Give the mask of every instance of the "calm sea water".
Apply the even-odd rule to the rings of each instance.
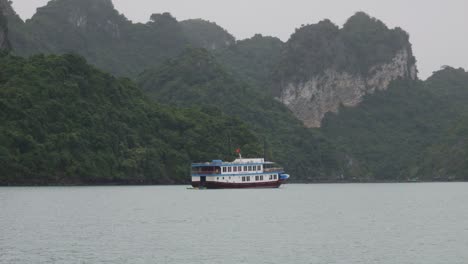
[[[468,183],[424,183],[420,184],[353,184],[287,185],[279,189],[221,190],[187,190],[185,186],[155,187],[57,187],[35,188],[0,188],[0,263],[205,263],[344,263],[360,263],[463,264],[468,263]]]

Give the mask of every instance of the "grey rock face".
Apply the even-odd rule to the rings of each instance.
[[[320,127],[322,120],[327,112],[337,112],[341,104],[349,107],[358,105],[366,94],[372,93],[377,90],[383,90],[387,89],[391,81],[401,78],[417,79],[417,70],[415,65],[409,63],[410,59],[410,52],[406,49],[401,49],[390,62],[384,64],[376,65],[369,70],[367,76],[355,75],[345,72],[339,72],[331,69],[325,70],[323,74],[314,76],[308,80],[300,83],[287,83],[282,90],[279,100],[283,103],[308,127]]]

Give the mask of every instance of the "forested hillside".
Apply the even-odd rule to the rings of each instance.
[[[5,15],[5,11],[6,11],[4,6],[3,3],[0,2],[0,53],[2,49],[3,50],[7,49],[8,51],[10,48],[10,43],[8,37],[8,23],[7,19]]]
[[[426,81],[418,81],[416,64],[408,34],[400,28],[390,29],[381,21],[362,12],[356,13],[341,27],[326,19],[316,24],[304,25],[297,29],[287,42],[258,34],[249,39],[239,40],[215,23],[199,19],[191,19],[180,22],[169,13],[152,14],[148,23],[133,23],[115,9],[111,0],[55,0],[40,8],[30,20],[22,21],[7,0],[0,0],[0,47],[13,50],[0,52],[0,185],[17,184],[163,184],[188,182],[190,162],[234,158],[233,150],[240,147],[244,156],[264,156],[283,165],[295,182],[348,181],[467,180],[468,170],[468,72],[446,66]]]
[[[50,1],[46,6],[39,8],[32,18],[24,22],[18,17],[6,0],[0,0],[4,1],[9,10],[8,19],[12,21],[10,26],[11,36],[11,41],[15,49],[15,54],[24,56],[41,53],[53,54],[76,53],[85,57],[90,63],[119,76],[133,77],[147,68],[155,66],[161,63],[166,59],[176,56],[188,46],[201,47],[212,49],[225,47],[236,41],[228,32],[215,24],[200,19],[178,22],[170,13],[152,14],[147,23],[134,23],[118,12],[114,7],[111,0],[62,0]]]
[[[206,21],[202,19],[188,19],[180,22],[184,33],[190,43],[195,47],[206,48],[204,49],[212,50],[223,49],[235,43],[235,38],[228,32],[217,24],[213,22]]]
[[[71,52],[77,53],[83,56],[93,64],[114,74],[131,76],[156,63],[179,53],[188,43],[178,22],[168,13],[152,15],[149,22],[145,24],[134,24],[116,11],[110,0],[60,0],[49,2],[46,6],[39,8],[32,18],[24,22],[20,21],[11,27],[12,41],[15,48],[15,53],[21,55],[27,55],[39,53],[54,53],[59,54]]]
[[[217,58],[227,69],[235,74],[237,78],[250,82],[253,88],[258,89],[258,92],[265,93],[271,93],[273,72],[278,66],[280,62],[280,57],[284,44],[279,38],[264,36],[257,34],[253,37],[248,39],[238,41],[234,44],[225,49],[222,49],[215,52]]]
[[[341,105],[348,106],[358,106],[366,94],[371,94],[377,90],[386,90],[391,82],[400,78],[413,80],[417,79],[417,70],[408,33],[399,28],[390,29],[381,21],[362,12],[358,12],[347,20],[342,28],[326,19],[316,24],[305,25],[295,31],[285,45],[280,60],[272,78],[272,92],[308,127],[320,127],[325,114],[331,112],[336,112]]]
[[[234,158],[234,146],[244,149],[246,154],[256,156],[261,154],[261,142],[243,122],[202,106],[197,109],[177,109],[150,102],[129,79],[117,79],[88,65],[83,58],[75,55],[55,56],[37,56],[27,59],[2,54],[0,61],[0,184],[53,184],[154,183],[187,183],[191,161]]]
[[[398,81],[393,83],[387,91],[383,91],[367,96],[360,106],[353,108],[342,107],[338,114],[329,114],[323,122],[322,131],[330,140],[340,146],[342,151],[348,154],[346,175],[350,179],[398,181],[413,180],[467,180],[468,158],[466,141],[468,137],[468,108],[466,104],[468,97],[468,73],[461,69],[454,69],[449,67],[436,73],[426,81]]]
[[[331,69],[341,72],[366,75],[371,74],[372,67],[391,61],[399,50],[405,49],[409,51],[410,63],[414,63],[415,59],[412,55],[408,34],[400,28],[390,29],[381,21],[371,17],[366,13],[358,12],[347,20],[342,29],[327,19],[316,24],[306,25],[296,30],[288,41],[281,57],[280,67],[277,69],[276,80],[285,82],[289,81],[298,82],[307,80],[314,75],[321,74],[326,70]]]
[[[333,179],[339,170],[337,154],[332,144],[323,138],[319,132],[304,128],[298,120],[282,105],[267,94],[258,92],[245,82],[241,81],[230,74],[217,62],[216,58],[205,50],[197,49],[189,49],[180,56],[153,70],[148,70],[140,76],[139,83],[145,93],[158,102],[180,107],[192,106],[209,105],[217,108],[224,113],[241,119],[247,123],[249,127],[255,131],[257,136],[266,140],[267,157],[283,164],[290,173],[294,175],[294,181],[313,181]]]

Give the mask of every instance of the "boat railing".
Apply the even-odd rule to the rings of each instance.
[[[218,174],[221,172],[217,171],[192,171],[192,174],[200,174],[207,175],[214,174]]]
[[[264,172],[270,172],[283,171],[284,169],[280,167],[276,167],[274,168],[264,168]]]

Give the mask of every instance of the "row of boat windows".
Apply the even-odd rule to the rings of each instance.
[[[254,176],[243,176],[242,179],[243,182],[247,182],[252,180],[250,179],[254,177]],[[259,176],[255,176],[255,182],[256,181],[263,181],[264,179],[264,175],[257,175]],[[265,178],[269,177],[269,180],[276,180],[278,176],[276,175],[265,175]]]
[[[278,175],[274,174],[275,175],[264,175],[266,176],[262,175],[255,176],[255,181],[263,181],[265,177],[266,178],[269,177],[269,180],[276,180],[278,179]],[[253,181],[254,176],[242,176],[242,182],[250,182],[251,180]],[[218,180],[221,178],[219,177],[217,177],[217,181]],[[221,177],[224,181],[225,177]],[[231,177],[228,178],[231,179]]]
[[[260,171],[262,170],[262,166],[260,165],[256,166],[236,166],[222,167],[222,171],[225,172],[234,172],[251,171]]]

